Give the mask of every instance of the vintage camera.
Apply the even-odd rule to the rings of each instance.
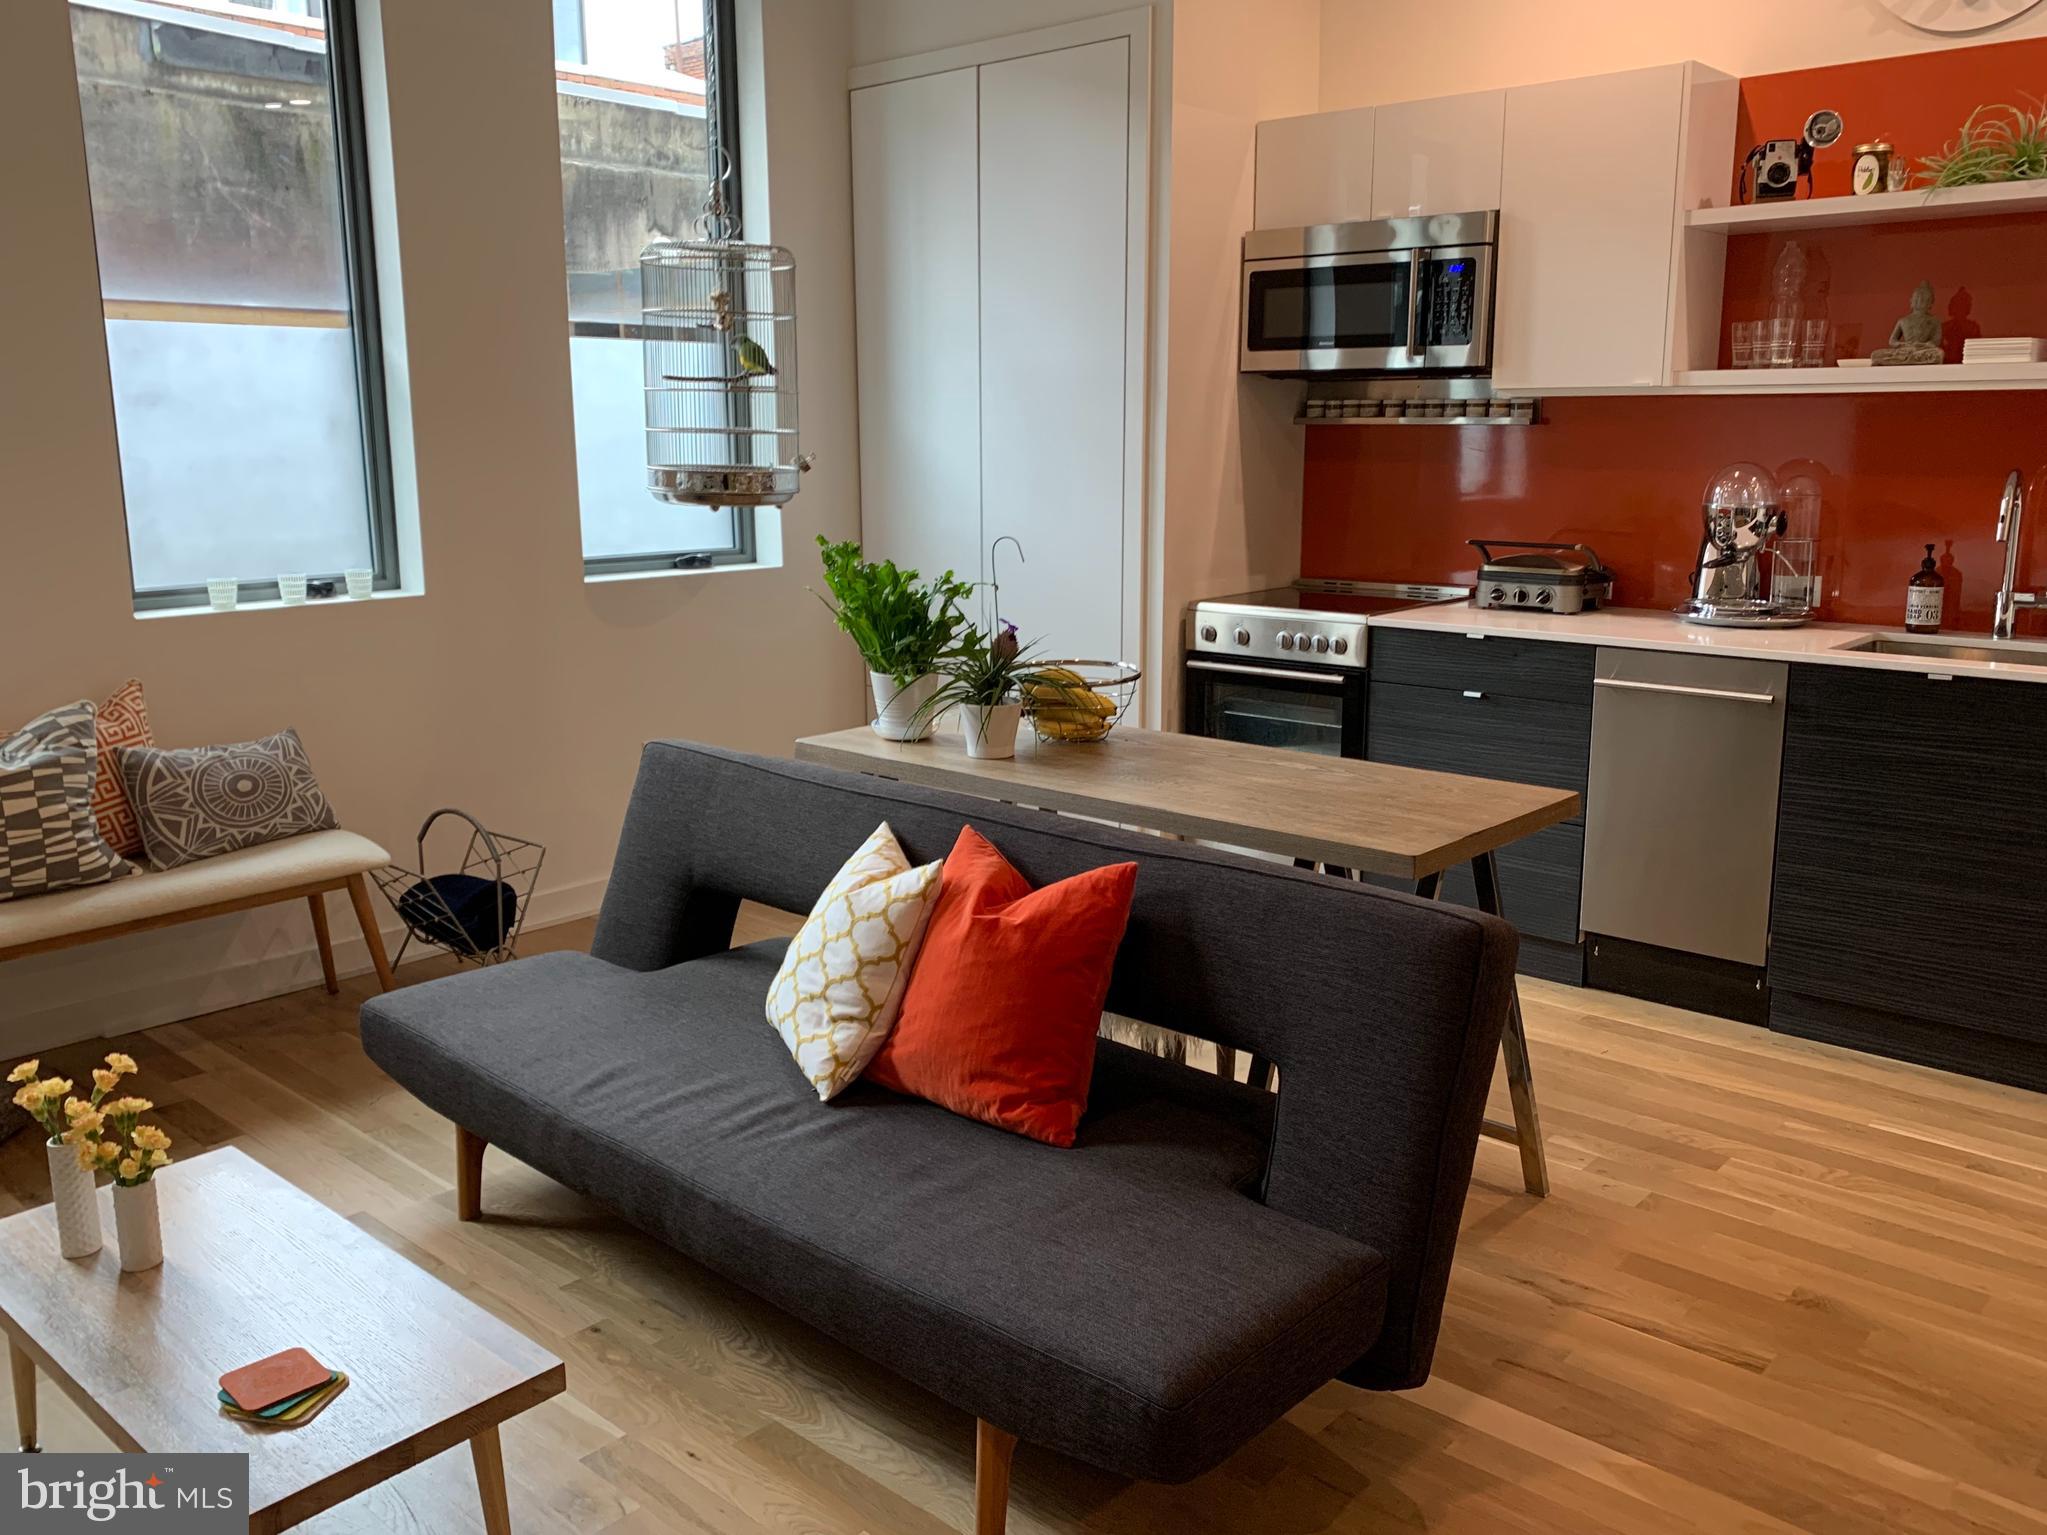
[[[1824,109],[1814,112],[1806,122],[1802,139],[1776,138],[1754,146],[1747,155],[1742,172],[1742,191],[1748,203],[1795,199],[1801,181],[1810,189],[1815,150],[1838,141],[1845,128],[1839,113]]]

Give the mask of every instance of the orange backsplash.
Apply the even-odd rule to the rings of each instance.
[[[1906,582],[1931,541],[1949,586],[1946,628],[1984,631],[2002,567],[1993,536],[1997,498],[2008,471],[2019,466],[2040,485],[2021,576],[2047,586],[2047,417],[2047,391],[1801,397],[1603,397],[1550,399],[1538,428],[1307,428],[1302,571],[1312,577],[1469,580],[1475,563],[1471,535],[1590,542],[1615,571],[1623,606],[1671,606],[1687,595],[1702,491],[1721,466],[1744,459],[1815,477],[1822,487],[1822,616],[1848,623],[1901,624]],[[1883,344],[1921,278],[1932,280],[1952,358],[1968,335],[2047,335],[2047,218],[2017,216],[1803,233],[1812,287],[1823,281],[1838,354],[1858,357]],[[2047,38],[1744,79],[1735,163],[1757,137],[1798,135],[1809,112],[1826,105],[1844,114],[1845,138],[1816,157],[1817,194],[1846,195],[1853,144],[1883,136],[1914,161],[1941,148],[1975,105],[2047,90]],[[1729,240],[1724,321],[1763,317],[1783,235],[1748,235]],[[2047,632],[2036,614],[2021,626]]]
[[[1985,631],[2002,566],[1993,537],[1998,498],[2007,473],[2020,466],[2033,478],[2047,461],[2047,394],[2009,392],[1803,397],[1718,396],[1562,398],[1544,401],[1545,423],[1531,427],[1307,427],[1302,572],[1324,578],[1470,581],[1477,557],[1464,541],[1472,536],[1589,542],[1617,574],[1616,602],[1629,607],[1670,607],[1686,597],[1700,529],[1698,504],[1709,481],[1726,464],[1748,459],[1781,474],[1808,473],[1821,485],[1822,617],[1850,623],[1902,624],[1906,584],[1931,541],[1948,584],[1946,628]],[[2021,573],[2047,586],[2047,477],[2041,477]]]

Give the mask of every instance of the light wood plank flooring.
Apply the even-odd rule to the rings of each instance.
[[[1327,1387],[1205,1479],[1180,1489],[1131,1484],[1026,1446],[1019,1454],[1011,1528],[1021,1535],[1431,1531],[1547,1535],[2047,1531],[2047,1100],[1646,1004],[1524,983],[1555,1196],[1525,1197],[1512,1148],[1482,1144],[1433,1381],[1402,1396]],[[456,1224],[450,1128],[369,1065],[353,1033],[361,979],[332,1000],[315,990],[159,1029],[127,1042],[184,1153],[229,1139],[567,1359],[570,1392],[505,1428],[515,1528],[543,1532],[932,1535],[971,1527],[972,1422],[492,1150],[483,1224]],[[306,1526],[325,1535],[481,1530],[467,1455],[449,1454]],[[46,1198],[41,1148],[26,1134],[0,1147],[0,1212]],[[104,1447],[81,1417],[44,1387],[44,1442],[55,1449]],[[527,951],[587,943],[587,923],[528,936]],[[780,921],[750,912],[748,937]]]

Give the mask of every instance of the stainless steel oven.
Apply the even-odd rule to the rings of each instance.
[[[1491,370],[1498,213],[1484,211],[1252,232],[1243,238],[1240,372],[1289,376],[1335,373],[1354,375],[1484,375]]]
[[[1469,597],[1469,588],[1391,583],[1305,582],[1293,587],[1198,602],[1189,609],[1182,729],[1191,734],[1332,756],[1363,759],[1366,747],[1368,626],[1371,613]]]

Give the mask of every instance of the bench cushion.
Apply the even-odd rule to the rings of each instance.
[[[1246,1191],[1263,1169],[1271,1098],[1104,1042],[1090,1106],[1074,1150],[1050,1148],[862,1083],[821,1105],[761,1012],[784,945],[778,939],[642,974],[580,954],[551,954],[374,998],[362,1010],[362,1039],[372,1058],[432,1107],[504,1150],[616,1208],[641,1227],[926,1388],[1024,1438],[1129,1475],[1177,1481],[1200,1473],[1370,1348],[1383,1315],[1385,1263],[1370,1247],[1266,1208]]]
[[[375,842],[347,830],[335,829],[302,835],[162,871],[145,871],[135,877],[0,905],[0,953],[200,908],[236,902],[323,881],[334,882],[388,863],[389,855]]]

